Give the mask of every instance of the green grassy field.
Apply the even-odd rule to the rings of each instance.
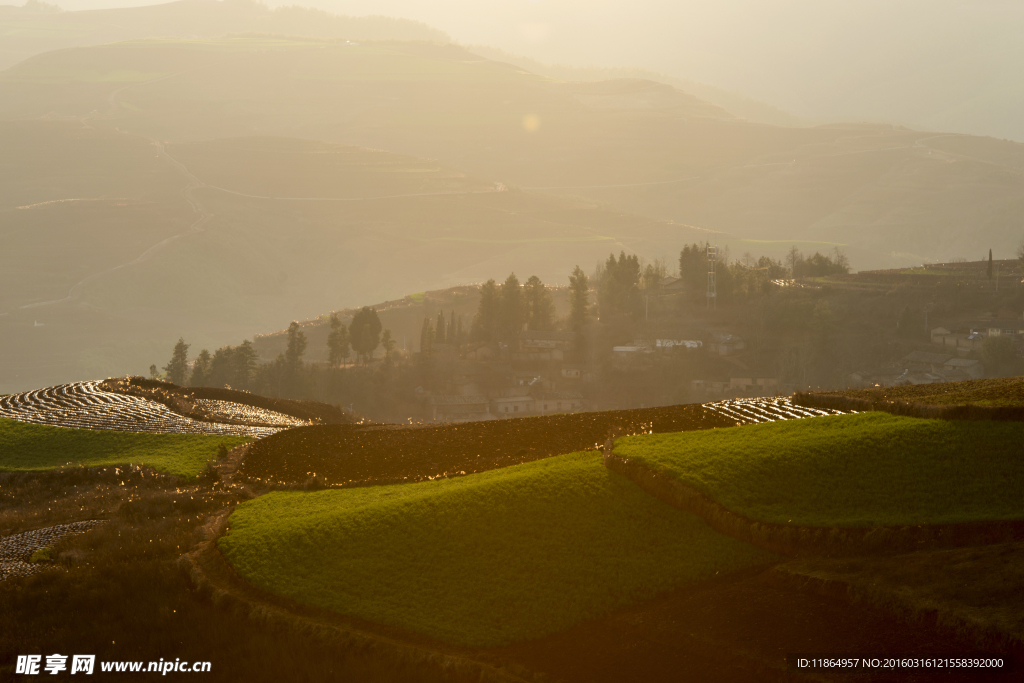
[[[851,390],[839,392],[828,392],[855,398],[861,398],[876,401],[894,400],[912,403],[944,405],[973,404],[991,406],[1024,406],[1024,377],[1008,377],[933,384]]]
[[[595,453],[576,453],[465,477],[414,484],[305,493],[279,491],[242,504],[232,514],[229,533],[218,545],[241,576],[263,589],[305,603],[461,645],[486,647],[539,637],[672,588],[771,560],[769,554],[713,531],[700,519],[661,503],[624,478],[605,469]]]
[[[218,445],[223,444],[229,449],[251,440],[245,437],[178,434],[153,434],[100,430],[72,429],[33,424],[0,418],[0,471],[38,471],[69,465],[101,466],[126,464],[145,465],[166,473],[192,478],[202,472],[207,462],[216,457]]]
[[[1024,500],[1019,493],[1024,482],[1024,458],[1020,458],[1024,424],[1012,422],[923,420],[880,413],[865,413],[754,425],[713,431],[633,436],[618,441],[614,451],[619,456],[637,459],[654,469],[665,471],[733,511],[755,520],[801,526],[849,526],[938,524],[988,520],[1024,519]]]

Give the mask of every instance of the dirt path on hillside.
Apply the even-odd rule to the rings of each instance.
[[[184,166],[178,163],[166,153],[162,143],[154,139],[147,138],[157,149],[158,156],[174,166],[185,175],[188,181],[181,191],[181,195],[199,217],[184,232],[168,237],[149,247],[132,260],[90,275],[72,285],[67,296],[59,299],[22,305],[22,309],[37,308],[66,302],[76,299],[85,285],[99,278],[122,269],[137,265],[145,261],[158,251],[183,237],[199,233],[214,215],[206,210],[192,195],[192,191],[204,185],[200,180],[188,172]],[[155,83],[176,77],[186,72],[180,72],[151,80],[127,85],[112,92],[107,99],[110,108],[106,116],[113,116],[118,109],[117,99],[121,93],[133,87]],[[88,119],[82,119],[83,126],[90,127],[84,122]],[[120,134],[131,135],[117,129]]]

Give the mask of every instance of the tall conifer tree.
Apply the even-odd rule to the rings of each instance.
[[[188,375],[187,353],[189,345],[184,342],[183,338],[179,338],[173,349],[171,359],[164,369],[167,374],[168,381],[178,385],[184,385]]]

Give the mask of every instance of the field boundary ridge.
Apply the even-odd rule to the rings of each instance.
[[[659,472],[636,460],[620,457],[606,446],[604,464],[610,470],[631,480],[646,492],[673,507],[700,516],[716,531],[781,555],[794,556],[846,556],[899,553],[1000,543],[1024,539],[1024,520],[962,523],[954,524],[858,528],[838,527],[807,527],[756,521],[734,512],[666,472]]]
[[[1014,406],[988,406],[972,404],[960,404],[942,405],[892,400],[876,401],[833,394],[810,392],[794,392],[792,400],[794,404],[812,408],[863,412],[874,411],[886,412],[895,415],[920,418],[948,420],[979,420],[1024,421],[1024,407]]]
[[[860,603],[888,611],[906,623],[929,625],[972,638],[979,646],[995,649],[1008,648],[1012,650],[1014,659],[1020,661],[1019,657],[1024,653],[1024,640],[987,622],[970,618],[950,608],[943,609],[942,605],[928,604],[916,605],[898,590],[884,587],[866,586],[826,571],[809,570],[801,567],[798,560],[773,566],[764,573],[768,582],[780,586],[811,592],[826,598],[843,600],[853,604]]]

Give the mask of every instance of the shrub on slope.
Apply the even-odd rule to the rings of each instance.
[[[601,465],[600,457],[592,453],[576,453],[469,476],[411,484],[323,491],[315,493],[277,492],[243,503],[232,515],[229,532],[218,545],[241,575],[260,588],[305,603],[456,644],[487,647],[541,636],[686,583],[769,560],[769,554],[713,531],[699,518],[667,506]]]
[[[692,433],[641,435],[621,439],[615,446],[615,455],[640,461],[652,469],[662,471],[695,488],[732,511],[754,520],[803,526],[891,526],[1024,519],[1024,500],[1019,493],[1024,482],[1024,460],[1021,456],[1024,425],[1015,422],[926,420],[879,413],[862,413]]]
[[[128,464],[147,465],[162,472],[193,478],[202,471],[207,461],[215,459],[220,443],[229,449],[251,440],[245,437],[180,434],[160,434],[65,428],[34,424],[0,418],[0,471],[28,471],[53,469],[67,464],[93,466]]]

